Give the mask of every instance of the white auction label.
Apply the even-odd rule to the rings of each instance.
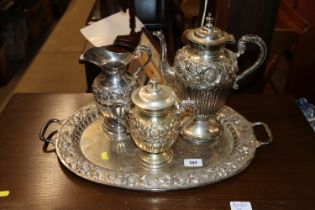
[[[231,201],[230,204],[231,210],[252,210],[252,207],[250,202],[240,201]]]
[[[187,167],[202,167],[203,165],[202,159],[184,159],[184,166]]]

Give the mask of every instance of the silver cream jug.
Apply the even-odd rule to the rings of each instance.
[[[174,60],[174,67],[170,66],[167,61],[167,53],[164,35],[159,31],[153,34],[159,38],[161,45],[161,58],[159,67],[163,78],[167,85],[173,87],[180,100],[190,100],[194,101],[197,108],[197,114],[192,118],[188,119],[189,123],[181,128],[181,134],[183,138],[196,143],[203,143],[212,141],[218,138],[221,132],[221,127],[216,120],[216,113],[224,104],[232,88],[237,89],[239,81],[254,71],[264,60],[266,56],[266,46],[263,40],[259,37],[255,35],[245,35],[239,39],[237,43],[238,49],[236,53],[224,47],[227,42],[235,42],[233,35],[227,33],[212,25],[213,18],[209,15],[204,26],[190,30],[186,34],[186,38],[190,43],[177,51]],[[254,43],[259,47],[260,51],[257,59],[254,64],[247,69],[238,74],[239,69],[238,67],[237,58],[245,52],[246,48],[246,43]]]
[[[104,131],[115,136],[115,139],[123,139],[127,136],[126,129],[123,124],[120,123],[112,113],[112,109],[111,106],[115,103],[123,101],[129,103],[132,92],[141,85],[141,79],[139,75],[144,72],[142,70],[145,65],[147,65],[151,58],[151,52],[149,48],[139,44],[133,53],[126,52],[122,53],[118,53],[107,50],[105,47],[94,47],[89,49],[81,56],[80,60],[92,63],[100,67],[101,72],[94,80],[92,86],[92,90],[100,112],[104,117],[103,127]],[[140,58],[144,54],[146,54],[146,60],[142,66],[141,63],[133,73],[128,73],[128,66],[132,60]],[[123,116],[125,111],[123,108],[117,111]]]

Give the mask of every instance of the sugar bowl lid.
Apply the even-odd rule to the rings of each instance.
[[[211,15],[210,12],[209,15],[205,18],[206,22],[204,26],[190,30],[186,35],[186,38],[190,41],[197,44],[201,45],[210,46],[222,45],[230,41],[235,41],[234,36],[225,32],[218,28],[214,26],[213,25],[212,23],[214,19]]]
[[[131,97],[132,100],[135,105],[142,109],[147,110],[153,111],[162,110],[167,108],[173,106],[177,99],[175,92],[169,87],[168,86],[160,85],[158,79],[154,76],[149,82],[149,84],[145,86],[139,88],[134,91]]]

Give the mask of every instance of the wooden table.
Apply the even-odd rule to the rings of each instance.
[[[0,191],[9,190],[10,194],[6,197],[0,197],[0,209],[145,209],[205,209],[230,210],[229,201],[250,201],[254,210],[265,210],[314,209],[315,191],[315,134],[291,98],[284,96],[264,96],[258,95],[248,96],[242,95],[230,97],[228,104],[250,121],[264,121],[269,125],[274,135],[274,143],[259,148],[251,164],[241,173],[227,180],[211,185],[193,189],[169,192],[143,192],[120,189],[93,183],[77,176],[65,168],[58,160],[54,151],[46,151],[38,137],[39,130],[45,121],[51,118],[65,119],[74,110],[94,99],[91,94],[16,94],[9,102],[0,117]]]

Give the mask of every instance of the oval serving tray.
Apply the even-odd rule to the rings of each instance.
[[[172,161],[157,169],[147,168],[137,157],[137,149],[133,142],[130,138],[123,140],[116,139],[104,132],[102,128],[103,117],[98,112],[95,102],[91,102],[73,113],[66,120],[62,121],[60,128],[55,139],[47,139],[44,137],[47,129],[51,123],[60,121],[53,119],[46,122],[43,127],[40,133],[41,140],[54,144],[58,158],[64,166],[77,175],[91,181],[111,186],[135,190],[162,191],[192,188],[218,182],[228,178],[242,171],[249,165],[255,154],[256,148],[263,144],[269,144],[272,140],[272,135],[267,125],[261,122],[253,123],[248,122],[244,117],[232,109],[226,106],[221,109],[217,116],[217,120],[222,124],[223,131],[219,139],[213,143],[199,144],[194,144],[179,138],[173,148],[174,155]],[[261,125],[265,128],[269,138],[267,142],[260,142],[255,138],[253,126]],[[202,163],[202,167],[188,167],[184,165],[184,160],[189,160],[191,159],[200,159]]]

